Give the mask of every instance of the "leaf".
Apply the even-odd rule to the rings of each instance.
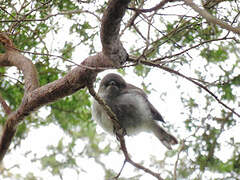
[[[225,84],[227,85],[222,86],[222,88],[224,95],[223,93],[222,98],[230,101],[231,100],[235,100],[235,96],[233,95],[231,85],[229,84]]]
[[[224,61],[227,59],[228,59],[228,53],[226,52],[226,48],[225,50],[222,46],[219,46],[217,50],[212,50],[208,48],[203,49],[200,54],[203,57],[208,61],[214,63],[216,63]]]

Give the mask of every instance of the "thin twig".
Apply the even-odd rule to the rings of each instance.
[[[121,168],[119,172],[114,178],[114,179],[118,179],[122,172],[124,168],[127,161],[125,160],[127,159],[125,159]]]
[[[145,167],[140,164],[137,163],[132,160],[129,156],[126,145],[125,140],[124,141],[123,137],[119,136],[118,139],[120,143],[122,151],[123,151],[126,161],[135,167],[142,170],[147,173],[153,176],[159,180],[163,180],[163,178],[161,178],[159,173],[156,173]]]
[[[152,60],[152,62],[156,62],[161,61],[164,59],[169,59],[173,57],[178,56],[186,52],[196,48],[203,45],[204,44],[216,41],[220,41],[225,40],[232,39],[234,38],[230,37],[229,38],[225,36],[223,38],[213,39],[201,42],[200,43],[190,47],[182,51],[175,54],[169,56],[165,56],[161,58],[159,58]]]
[[[133,161],[129,156],[126,145],[124,137],[125,133],[125,130],[123,130],[118,122],[116,115],[113,113],[109,106],[107,106],[103,99],[98,96],[93,87],[93,85],[90,81],[89,84],[87,86],[90,94],[97,100],[99,104],[103,106],[104,109],[108,115],[111,119],[115,127],[114,127],[116,135],[117,140],[120,142],[121,149],[125,157],[125,161],[129,163],[135,167],[142,170],[147,173],[155,177],[159,180],[164,180],[160,177],[160,173],[156,173],[145,167]],[[119,174],[115,177],[119,177],[121,175]],[[122,170],[122,168],[120,172],[121,174]],[[124,163],[123,168],[125,164],[126,163]]]
[[[6,20],[0,20],[0,23],[13,22],[29,22],[44,21],[48,20],[48,19],[56,16],[65,15],[69,15],[81,13],[88,13],[96,17],[99,22],[101,21],[101,18],[92,12],[87,10],[75,10],[71,11],[63,11],[58,13],[52,14],[50,14],[40,19],[22,19]]]
[[[24,85],[24,83],[18,79],[7,75],[2,73],[0,73],[0,78],[1,80],[1,76],[8,78],[13,82],[16,81],[18,83],[22,85]],[[13,80],[14,80],[15,81],[13,81]]]
[[[121,129],[121,127],[118,121],[116,116],[109,106],[106,104],[102,98],[98,96],[93,87],[92,81],[91,83],[90,81],[88,85],[87,85],[89,92],[95,99],[101,106],[102,104],[102,106],[108,115],[112,120],[115,127],[113,128],[117,131]]]
[[[177,167],[180,156],[180,153],[184,150],[185,144],[185,140],[182,140],[180,147],[178,152],[176,161],[174,167],[174,173],[173,180],[177,180]]]
[[[196,81],[191,78],[184,75],[179,72],[162,65],[154,63],[155,62],[140,60],[140,63],[151,66],[159,68],[164,70],[165,71],[175,74],[186,79],[203,89],[208,93],[219,103],[227,109],[239,117],[240,117],[240,114],[237,112],[232,108],[231,108],[223,102],[212,92],[206,87],[199,82]],[[128,60],[132,62],[136,62],[136,60],[134,59],[129,58]]]
[[[116,69],[129,67],[137,65],[136,64],[136,63],[125,65],[117,66],[119,67],[113,66],[99,67],[93,66],[89,66],[81,64],[75,63],[74,61],[64,58],[63,56],[57,55],[46,53],[33,52],[20,50],[20,49],[15,48],[13,49],[20,51],[18,52],[26,53],[34,55],[47,56],[52,57],[59,58],[65,61],[72,63],[74,65],[84,68],[91,70],[103,70]]]
[[[131,27],[132,25],[136,25],[134,23],[136,19],[139,15],[139,12],[135,11],[131,18],[130,18],[125,26],[119,35],[121,37],[124,33],[126,29]],[[142,0],[140,3],[139,8],[141,8],[144,4],[144,0]]]
[[[171,1],[172,0],[162,0],[159,4],[151,8],[147,9],[141,9],[133,8],[129,8],[127,9],[133,10],[137,12],[146,13],[159,10],[161,8],[167,3]]]
[[[198,8],[200,7],[191,0],[182,0],[186,3],[185,4],[189,6],[195,11],[209,22],[215,24],[219,25],[222,28],[228,30],[232,32],[240,35],[240,28],[237,27],[233,27],[225,22],[224,22],[217,18],[213,16],[205,10],[200,8]]]

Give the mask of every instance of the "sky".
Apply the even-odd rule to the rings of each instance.
[[[29,172],[29,166],[35,175],[41,176],[45,179],[60,180],[57,176],[53,177],[49,172],[39,170],[41,166],[39,163],[29,161],[35,152],[38,156],[42,156],[48,153],[46,148],[50,145],[56,145],[61,138],[64,138],[64,142],[67,143],[70,139],[62,130],[55,125],[49,125],[49,126],[36,129],[31,128],[27,138],[21,142],[21,146],[5,157],[4,162],[7,168],[19,163],[21,168],[14,168],[12,172],[17,173],[24,174]],[[181,104],[179,91],[175,86],[175,78],[168,74],[163,74],[157,70],[153,70],[144,81],[153,83],[151,87],[156,90],[149,95],[149,99],[154,106],[161,112],[167,124],[173,125],[178,128],[178,141],[185,138],[189,135],[184,131],[183,124],[184,117],[180,113],[185,110],[182,104]],[[148,163],[144,164],[148,167],[149,163],[149,158],[154,157],[159,160],[163,160],[166,148],[160,143],[156,137],[149,133],[142,133],[138,135],[126,138],[127,147],[134,160],[137,162],[144,160]],[[103,179],[104,173],[102,168],[94,162],[94,159],[84,158],[79,158],[77,161],[78,165],[87,172],[77,175],[75,171],[70,169],[64,170],[63,179],[70,179],[74,180],[87,179],[98,180]],[[217,151],[216,154],[224,160],[230,156],[229,147],[225,141],[225,140],[233,136],[236,142],[240,142],[240,138],[238,135],[240,124],[226,131],[221,135],[220,139],[224,145],[221,151]],[[103,158],[103,161],[107,167],[115,170],[116,171],[120,170],[123,162],[123,156],[119,156],[119,154],[113,152],[108,156]],[[142,79],[129,71],[129,74],[124,77],[129,82],[141,87],[141,83]],[[134,169],[131,165],[127,164],[123,171],[122,176],[130,177],[134,175]],[[197,91],[196,87],[190,83],[184,82],[189,84],[184,86],[185,90],[194,93],[194,89]],[[113,147],[119,146],[116,139],[110,135],[107,135],[108,140],[111,142]],[[156,179],[149,175],[144,175],[140,180],[147,180]],[[176,160],[176,156],[175,155],[170,163],[169,168],[173,170],[174,164]],[[42,117],[47,116],[46,110],[42,107]],[[33,153],[26,157],[22,156],[28,151],[32,151]],[[97,125],[97,132],[100,133],[105,132]],[[98,75],[101,77],[110,72],[106,71]],[[167,88],[168,92],[163,98],[159,97],[164,93]],[[81,140],[79,140],[78,148],[81,149]],[[173,149],[177,149],[180,146],[176,145]]]
[[[184,91],[185,95],[190,94],[199,98],[195,99],[199,101],[204,101],[204,96],[199,96],[198,90],[196,86],[185,80],[181,79],[179,80],[183,85],[180,90],[176,88],[176,78],[170,74],[157,69],[152,69],[149,75],[144,79],[137,77],[133,72],[133,68],[126,68],[127,75],[124,77],[128,82],[140,87],[143,80],[146,84],[151,83],[151,88],[154,89],[149,96],[150,101],[163,116],[167,124],[172,125],[179,130],[177,137],[179,140],[187,138],[189,134],[185,132],[183,122],[185,117],[181,114],[184,110],[181,100],[181,90]],[[4,158],[4,165],[7,167],[11,167],[15,164],[20,164],[20,168],[13,168],[11,173],[19,173],[23,175],[28,173],[30,168],[34,175],[43,177],[44,179],[59,180],[58,176],[52,176],[49,172],[40,170],[41,166],[39,163],[30,161],[34,154],[41,156],[48,154],[47,150],[47,146],[52,145],[56,145],[61,138],[64,138],[64,143],[70,142],[70,138],[59,128],[55,125],[50,125],[48,126],[37,129],[31,128],[26,139],[22,140],[21,146],[14,150]],[[162,160],[167,149],[151,134],[147,133],[142,133],[136,136],[126,138],[127,147],[134,160],[137,162],[146,161],[146,166],[149,165],[149,159],[152,157]],[[63,179],[79,180],[84,179],[99,180],[103,179],[104,173],[100,165],[96,165],[93,158],[80,158],[76,160],[80,168],[83,167],[86,172],[78,175],[71,169],[64,170]],[[234,137],[235,141],[240,142],[240,138],[238,134],[240,127],[239,122],[236,126],[226,131],[220,136],[220,140],[224,145],[221,150],[215,153],[222,159],[227,159],[230,154],[228,146],[224,140]],[[103,161],[106,166],[113,169],[118,172],[121,168],[124,158],[113,151],[109,156],[103,158]],[[62,38],[69,32],[63,28],[58,34],[58,36],[51,34],[47,37],[48,41],[46,41],[52,49],[61,47],[63,43]],[[79,62],[79,53],[81,53],[81,61],[89,55],[87,53],[89,49],[83,45],[80,45],[74,53],[73,58],[76,62]],[[202,60],[200,58],[192,64],[195,67],[182,67],[182,71],[190,76],[194,76],[194,70],[198,65],[201,69],[204,64],[198,63]],[[127,164],[123,171],[122,176],[132,176],[135,174],[134,169],[131,165]],[[107,135],[106,137],[108,141],[110,141],[113,147],[117,147],[118,143],[114,137]],[[124,46],[127,48],[130,35],[126,33],[123,37]],[[169,163],[169,170],[173,170],[176,159],[175,155]],[[48,112],[44,107],[40,109],[42,118],[46,118]],[[140,180],[147,180],[156,179],[149,175],[144,175]],[[111,70],[100,73],[98,77],[102,78],[105,75],[110,72],[117,72],[112,70]],[[68,22],[62,21],[58,21],[62,23],[62,27],[68,28]],[[83,145],[80,139],[76,147],[80,149],[84,146]],[[17,71],[13,68],[9,68],[9,73],[13,75]],[[103,133],[103,130],[97,125],[97,133]],[[101,49],[100,41],[95,41],[96,45]],[[25,157],[24,154],[28,151],[33,151],[29,155]],[[70,35],[69,37],[74,42],[75,37]],[[218,176],[214,174],[206,174],[206,176]],[[177,149],[180,145],[176,145],[173,149]],[[194,57],[194,52],[189,53]],[[97,24],[95,20],[91,21]],[[90,16],[86,18],[94,18]],[[60,160],[63,157],[59,156]],[[134,42],[135,38],[131,41]]]
[[[10,167],[12,164],[19,163],[21,167],[19,170],[16,167],[14,171],[23,174],[28,172],[29,168],[34,169],[35,175],[39,174],[49,178],[50,174],[46,172],[46,174],[39,170],[41,166],[37,162],[30,162],[31,156],[23,157],[23,154],[27,151],[31,151],[38,154],[40,156],[48,153],[46,149],[47,145],[57,145],[58,141],[62,138],[67,138],[63,131],[54,125],[50,125],[50,126],[37,129],[31,129],[29,133],[27,138],[23,140],[21,146],[16,151],[12,151],[11,155],[6,156],[4,161],[6,166]],[[179,116],[182,109],[180,108],[181,106],[180,99],[174,91],[174,84],[165,82],[163,81],[169,81],[169,79],[163,80],[163,78],[157,78],[156,80],[157,82],[152,81],[155,85],[152,87],[158,91],[151,94],[149,98],[154,105],[161,113],[164,117],[165,121],[170,124],[177,124],[176,120],[181,124],[181,117]],[[151,134],[147,133],[142,133],[136,136],[126,138],[127,147],[134,160],[138,162],[149,159],[149,157],[155,156],[156,158],[163,159],[166,148],[160,143],[156,137]],[[93,159],[85,159],[79,158],[78,162],[80,167],[84,167],[87,173],[82,173],[78,178],[74,171],[68,170],[64,173],[64,177],[66,177],[62,179],[67,179],[71,178],[72,180],[83,179],[102,179],[98,177],[103,177],[104,171],[95,163]],[[104,161],[107,167],[117,170],[120,170],[124,159],[116,153],[111,153],[109,156],[104,158]],[[160,82],[164,83],[166,89],[172,89],[165,98],[166,104],[161,102],[160,95],[165,90],[157,90],[161,88],[156,85]],[[128,82],[132,83],[141,87],[141,79],[132,73],[124,79],[128,79]],[[127,165],[124,169],[123,176],[129,176],[134,175],[134,170],[131,165]],[[108,135],[108,137],[112,144],[116,147],[117,143],[115,137]],[[144,175],[146,176],[140,180],[144,180],[155,179],[148,175]],[[152,79],[156,74],[157,72],[143,81],[149,81],[148,78]],[[102,133],[103,131],[101,127],[97,127],[97,132]],[[177,103],[179,106],[173,109],[175,113],[172,113],[170,107],[175,107]],[[46,116],[47,114],[42,107],[43,114]],[[101,77],[109,72],[105,72],[100,75]],[[55,178],[51,177],[51,179],[60,179],[57,177]],[[177,144],[174,148],[178,148]],[[66,142],[69,140],[63,140]],[[173,158],[173,163],[175,162]]]

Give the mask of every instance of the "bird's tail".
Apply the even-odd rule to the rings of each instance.
[[[161,127],[156,123],[154,122],[152,125],[151,129],[156,137],[162,142],[164,146],[166,146],[169,150],[173,149],[171,147],[171,145],[174,145],[178,143],[177,139],[172,135],[168,133]]]

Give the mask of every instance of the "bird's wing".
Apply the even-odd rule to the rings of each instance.
[[[113,112],[115,113],[118,119],[121,126],[122,127],[124,128],[129,127],[136,127],[134,126],[138,123],[139,119],[140,118],[136,117],[136,114],[134,109],[137,108],[134,105],[130,104],[123,103],[120,103],[116,104],[111,107]],[[129,120],[130,119],[132,120]]]
[[[131,84],[127,84],[128,88],[124,91],[127,91],[122,93],[129,93],[129,91],[133,91],[143,97],[146,102],[148,105],[151,112],[153,116],[153,119],[159,121],[164,122],[165,124],[165,122],[162,117],[160,113],[158,111],[149,101],[145,92],[141,89]]]
[[[156,120],[160,121],[165,123],[165,122],[162,117],[161,115],[151,103],[147,100],[148,104],[153,115],[153,119]]]

